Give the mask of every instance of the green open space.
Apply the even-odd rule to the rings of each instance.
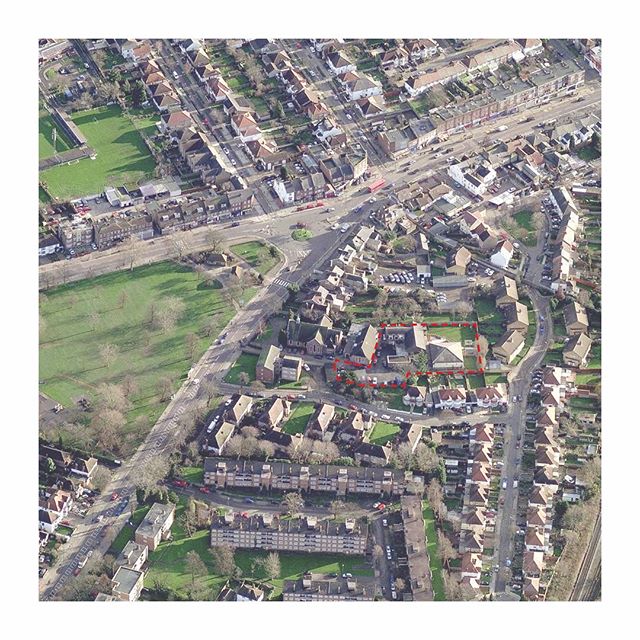
[[[56,126],[51,116],[44,109],[39,116],[39,159],[49,158],[56,153],[60,153],[68,150],[72,148],[72,144],[68,139],[61,128]],[[55,149],[53,142],[53,131],[55,127],[56,133],[56,138]]]
[[[229,370],[224,379],[225,382],[233,384],[240,384],[240,375],[243,373],[247,374],[249,382],[256,380],[256,367],[259,356],[252,354],[242,353],[234,364]]]
[[[240,258],[247,262],[251,267],[263,275],[269,272],[280,260],[279,254],[271,255],[269,248],[265,243],[258,241],[250,241],[241,243],[230,245],[231,251]]]
[[[432,510],[426,499],[423,502],[423,515],[425,526],[425,532],[427,544],[427,549],[432,575],[432,586],[434,594],[434,600],[439,601],[445,600],[444,584],[442,563],[438,551],[437,537],[435,523],[435,518]]]
[[[308,423],[310,418],[314,411],[314,407],[313,403],[297,403],[294,407],[289,418],[283,426],[283,431],[291,435],[303,433]]]
[[[506,374],[496,373],[486,373],[485,371],[484,377],[487,385],[493,385],[501,383],[507,383],[507,378]]]
[[[379,400],[383,400],[390,409],[397,410],[409,411],[411,408],[403,404],[403,397],[405,393],[405,390],[401,388],[392,389],[386,388],[385,389],[377,388],[375,397]]]
[[[485,385],[485,376],[482,374],[472,374],[466,376],[467,381],[469,389],[474,389],[486,386]]]
[[[587,368],[592,369],[597,369],[601,368],[601,344],[597,344],[592,346],[589,357]]]
[[[73,114],[72,119],[86,137],[88,146],[95,150],[97,156],[94,160],[86,158],[71,163],[54,167],[40,173],[40,179],[46,183],[51,194],[55,197],[65,199],[102,192],[106,186],[136,186],[140,180],[146,177],[152,177],[155,166],[155,162],[138,130],[149,133],[158,116],[145,113],[131,118],[126,117],[119,106],[113,105]]]
[[[202,288],[196,272],[187,267],[168,261],[127,271],[121,271],[66,285],[47,291],[41,300],[40,311],[43,323],[40,338],[40,391],[67,407],[72,406],[80,395],[92,399],[100,383],[121,383],[127,375],[135,379],[137,390],[128,397],[132,405],[126,416],[128,423],[123,436],[132,433],[132,444],[139,443],[146,434],[134,428],[133,422],[139,415],[147,415],[150,424],[154,424],[164,408],[157,387],[160,379],[169,378],[173,390],[177,389],[193,362],[190,355],[198,358],[234,315],[233,306],[225,290]],[[177,298],[184,303],[184,312],[172,328],[159,329],[151,321],[151,312],[157,313],[168,298]],[[99,354],[101,345],[113,345],[118,352],[108,367]],[[196,334],[194,354],[187,353],[186,338],[189,334]],[[212,327],[209,337],[204,337],[204,327]]]
[[[192,484],[202,484],[204,476],[204,471],[203,467],[192,467],[186,466],[180,468],[179,474],[181,478]]]
[[[393,439],[400,430],[399,425],[392,423],[382,421],[378,421],[374,425],[371,431],[369,439],[372,444],[383,445]]]

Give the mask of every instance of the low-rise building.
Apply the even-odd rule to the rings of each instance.
[[[584,333],[580,333],[571,337],[564,347],[562,355],[564,364],[570,367],[578,368],[582,368],[586,366],[588,356],[590,352],[593,340]]]
[[[296,580],[285,580],[283,586],[283,601],[294,602],[358,601],[373,601],[375,594],[375,582],[355,577],[333,577],[322,574],[305,573],[302,577]]]
[[[124,601],[137,601],[143,588],[144,573],[140,571],[129,568],[125,566],[120,566],[112,579],[112,594],[117,600]]]

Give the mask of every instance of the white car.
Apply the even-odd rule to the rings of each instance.
[[[340,227],[339,223],[335,223],[331,225],[330,229],[332,230],[336,230]]]
[[[346,116],[347,119],[350,120],[352,119],[352,116],[351,115],[347,113]]]

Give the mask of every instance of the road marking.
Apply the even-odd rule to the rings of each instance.
[[[273,280],[273,284],[274,284],[287,288],[291,283],[287,281],[280,278],[276,278]]]

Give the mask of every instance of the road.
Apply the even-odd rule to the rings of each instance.
[[[577,576],[575,584],[569,599],[571,601],[595,601],[601,599],[601,512],[599,512],[594,527],[591,537]]]

